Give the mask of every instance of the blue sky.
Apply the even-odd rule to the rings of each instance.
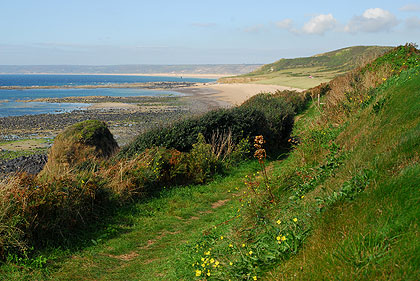
[[[382,45],[393,46],[411,42],[420,43],[420,1],[336,1],[295,1],[241,0],[186,1],[98,0],[24,0],[8,1],[0,1],[0,36],[0,64],[38,65],[53,64],[104,65],[121,64],[195,64],[218,63],[268,63],[283,58],[307,56],[353,45]]]

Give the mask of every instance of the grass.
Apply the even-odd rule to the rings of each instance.
[[[250,73],[232,77],[225,77],[218,80],[222,83],[253,83],[279,85],[293,87],[303,89],[308,89],[316,86],[322,83],[327,82],[339,75],[343,74],[392,49],[391,47],[369,46],[356,46],[337,50],[309,57],[290,59],[282,59],[270,64],[264,65],[258,69]]]
[[[277,71],[273,73],[268,74],[264,74],[249,76],[244,75],[242,76],[223,78],[219,79],[219,82],[224,83],[254,83],[259,84],[278,85],[285,86],[302,89],[308,89],[316,86],[322,83],[327,82],[334,78],[336,76],[345,73],[344,71],[325,71],[325,69],[320,67],[309,67],[305,68],[286,69]],[[309,78],[310,75],[313,78]]]
[[[201,236],[203,232],[215,225],[230,218],[232,208],[238,208],[238,201],[232,199],[235,194],[233,187],[244,187],[243,176],[258,169],[258,163],[252,161],[243,165],[224,178],[218,178],[208,185],[187,186],[162,192],[160,196],[142,203],[138,203],[120,211],[117,217],[113,219],[113,223],[108,223],[88,241],[83,241],[84,246],[77,250],[54,250],[40,254],[50,262],[46,269],[39,269],[27,268],[23,270],[11,263],[4,266],[0,269],[0,276],[8,280],[93,280],[145,280],[145,276],[150,280],[180,280],[192,274],[190,267],[184,268],[175,266],[186,253],[185,247]]]
[[[348,148],[349,154],[335,174],[333,178],[329,179],[307,196],[308,200],[319,198],[324,190],[329,194],[337,190],[336,185],[358,171],[364,168],[371,170],[370,182],[365,185],[366,190],[352,200],[339,199],[333,203],[329,209],[314,221],[313,233],[298,255],[282,263],[266,275],[269,280],[416,280],[420,277],[419,262],[420,249],[418,224],[420,196],[418,187],[420,183],[420,166],[419,161],[420,145],[419,141],[420,107],[420,78],[418,74],[409,74],[405,77],[391,81],[384,85],[381,97],[377,96],[376,100],[384,99],[388,100],[378,113],[374,108],[375,104],[357,113],[349,120],[349,124],[337,140],[342,145]]]
[[[48,148],[52,143],[52,139],[41,139],[38,138],[34,139],[25,139],[10,141],[6,141],[0,142],[0,160],[6,160],[16,158],[22,156],[26,156],[38,153],[46,153]]]
[[[329,81],[333,78],[332,73],[321,73],[314,75],[315,74],[307,70],[307,75],[301,75],[297,76],[293,75],[302,72],[296,72],[292,71],[280,71],[274,75],[267,76],[262,79],[255,82],[257,84],[279,85],[302,89],[308,89]],[[308,78],[311,74],[312,78]]]

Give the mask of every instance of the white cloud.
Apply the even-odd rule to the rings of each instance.
[[[264,30],[265,28],[266,27],[262,24],[257,24],[259,25],[250,26],[245,28],[244,31],[248,33],[258,33]]]
[[[420,18],[416,17],[418,16],[412,16],[414,17],[407,18],[405,22],[407,28],[410,29],[419,29],[420,31]]]
[[[409,4],[405,5],[398,9],[401,11],[408,12],[415,12],[420,11],[420,5],[418,4]]]
[[[278,28],[283,29],[288,29],[292,28],[293,21],[290,19],[284,19],[284,20],[276,22],[275,24]]]
[[[355,33],[360,31],[365,32],[373,32],[388,31],[398,24],[398,21],[395,16],[388,11],[379,8],[366,9],[361,16],[357,16],[353,17],[350,21],[345,27],[345,31]]]
[[[333,16],[332,14],[322,14],[312,18],[309,22],[305,23],[302,29],[303,32],[309,34],[313,34],[322,35],[327,31],[332,29],[337,25],[337,21],[336,20]]]

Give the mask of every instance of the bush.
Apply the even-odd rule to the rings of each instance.
[[[299,114],[303,112],[307,108],[309,104],[309,100],[311,99],[311,93],[307,91],[305,92],[301,92],[285,90],[281,91],[278,90],[272,95],[276,98],[282,98],[288,103],[293,106],[295,114]],[[324,89],[323,91],[328,91],[328,89]]]
[[[98,219],[111,207],[108,189],[103,185],[107,182],[96,174],[65,174],[50,181],[41,181],[34,176],[22,174],[9,179],[1,184],[0,208],[6,217],[0,217],[0,257],[12,252],[23,252],[31,246],[45,245],[52,241],[58,241],[57,238],[64,239],[69,238],[74,235],[76,230]]]
[[[105,158],[111,156],[119,148],[111,133],[104,122],[93,120],[89,120],[74,124],[62,132],[55,138],[54,143],[49,153],[48,161],[40,175],[59,176],[71,169],[87,169],[85,168],[95,166],[96,159]]]
[[[286,101],[286,99],[279,93],[277,94],[261,93],[250,98],[241,105],[241,108],[251,108],[259,111],[264,114],[266,121],[266,127],[264,131],[260,134],[265,136],[267,142],[266,147],[269,152],[280,148],[287,145],[287,139],[289,138],[294,122],[295,108],[292,103]]]
[[[210,179],[213,175],[222,171],[222,163],[218,159],[216,155],[212,151],[212,146],[206,143],[203,134],[199,134],[197,139],[197,143],[193,145],[192,149],[188,155],[188,171],[189,177],[194,178],[196,183],[202,183]]]
[[[294,115],[305,108],[309,99],[309,95],[304,94],[292,91],[285,91],[274,94],[265,93],[259,94],[251,98],[239,107],[215,110],[207,113],[202,116],[183,120],[175,123],[168,127],[162,128],[157,128],[147,132],[137,137],[137,139],[120,151],[119,158],[127,158],[132,157],[142,152],[146,149],[156,146],[171,148],[184,152],[190,151],[196,141],[197,135],[201,133],[208,144],[210,143],[215,134],[225,133],[229,133],[233,144],[236,145],[243,139],[250,139],[258,135],[262,135],[267,136],[267,147],[269,151],[274,151],[284,146],[287,146],[287,140],[293,126]]]
[[[146,149],[156,146],[160,146],[168,148],[172,148],[184,152],[190,151],[197,139],[197,136],[200,132],[204,137],[206,142],[210,142],[213,135],[216,131],[226,132],[230,131],[233,143],[236,144],[242,139],[259,134],[267,133],[267,121],[264,114],[260,111],[250,107],[238,107],[230,109],[221,109],[210,112],[200,117],[190,118],[177,122],[166,128],[156,128],[141,135],[129,145],[123,148],[119,154],[120,158],[132,157],[142,152]]]
[[[4,258],[7,253],[14,252],[19,252],[27,250],[26,244],[24,240],[24,233],[19,227],[22,223],[23,219],[20,215],[16,213],[16,207],[14,203],[11,199],[12,190],[14,185],[15,185],[14,181],[7,182],[2,180],[0,183],[0,258]]]

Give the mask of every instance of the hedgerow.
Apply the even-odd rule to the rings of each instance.
[[[221,109],[209,112],[201,116],[187,119],[174,123],[167,127],[153,129],[139,136],[129,145],[121,149],[119,157],[123,158],[132,157],[148,148],[155,146],[159,146],[176,149],[185,152],[191,150],[192,146],[196,141],[197,136],[200,132],[209,143],[213,136],[217,131],[230,132],[233,144],[238,144],[241,139],[250,139],[258,135],[266,135],[268,142],[267,146],[268,150],[275,150],[287,145],[286,141],[290,133],[293,126],[293,122],[296,111],[301,111],[303,107],[307,104],[308,99],[299,97],[303,94],[286,90],[286,93],[278,92],[276,94],[264,93],[259,94],[253,97],[240,106],[229,109]]]

